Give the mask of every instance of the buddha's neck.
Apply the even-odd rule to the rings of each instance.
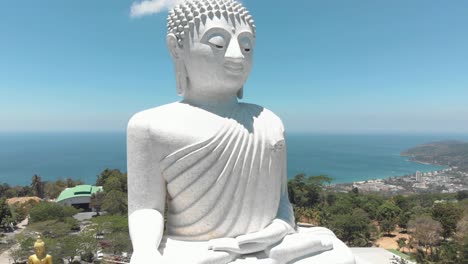
[[[240,105],[237,99],[237,95],[213,95],[211,96],[186,93],[182,102],[183,102],[203,109],[221,116],[227,116],[231,114]]]

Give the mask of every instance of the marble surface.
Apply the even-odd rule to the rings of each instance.
[[[174,61],[178,93],[183,97],[182,101],[165,105],[137,113],[130,120],[127,131],[128,188],[129,194],[129,225],[134,251],[131,264],[148,263],[303,263],[355,264],[351,251],[326,228],[296,229],[292,207],[288,198],[286,168],[286,146],[283,123],[273,112],[258,105],[242,103],[237,100],[243,96],[245,83],[252,67],[255,38],[255,27],[252,17],[240,3],[232,0],[196,0],[183,3],[170,12],[168,22],[167,46]],[[166,209],[167,223],[163,216]]]

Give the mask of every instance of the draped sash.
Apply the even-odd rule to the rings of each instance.
[[[284,140],[280,123],[263,112],[255,116],[249,108],[237,112],[229,118],[224,118],[223,123],[219,131],[207,139],[180,149],[164,158],[161,162],[161,172],[167,183],[168,203],[168,220],[166,225],[169,236],[180,239],[198,241],[224,237],[231,237],[261,230],[275,218],[278,210],[285,163],[285,157]]]

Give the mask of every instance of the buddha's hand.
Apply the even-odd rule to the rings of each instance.
[[[243,255],[262,251],[266,249],[280,241],[289,233],[293,232],[293,229],[285,222],[276,218],[271,224],[262,230],[244,235],[239,236],[235,238],[227,238],[215,239],[210,241],[210,249],[217,251],[226,251],[235,253]]]
[[[130,264],[164,264],[162,257],[159,251],[155,249],[150,249],[152,250],[142,251],[135,251],[132,255],[131,259]]]
[[[220,238],[218,239],[214,239],[209,241],[208,249],[215,251],[224,251],[232,253],[242,255],[262,251],[266,249],[270,245],[266,243],[248,242],[240,244],[237,238]]]

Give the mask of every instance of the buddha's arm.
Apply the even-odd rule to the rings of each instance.
[[[281,162],[282,163],[281,170],[282,170],[281,177],[281,196],[276,218],[273,220],[271,224],[261,231],[245,235],[239,236],[237,239],[240,245],[244,244],[255,243],[262,243],[270,245],[275,243],[282,239],[286,235],[294,232],[294,227],[295,223],[293,209],[288,197],[287,181],[286,158],[286,149],[283,149],[281,155]]]
[[[163,235],[164,225],[163,212],[164,212],[166,188],[165,183],[160,174],[158,162],[149,132],[148,126],[144,125],[144,121],[134,117],[129,123],[127,131],[128,190],[129,212],[129,229],[134,251],[131,262],[133,264],[147,263],[148,259],[156,259],[161,256],[157,250]]]
[[[231,251],[235,253],[244,254],[261,251],[278,242],[288,234],[294,233],[294,215],[292,207],[289,201],[287,187],[286,160],[286,150],[283,148],[281,155],[282,155],[280,160],[282,173],[281,174],[281,196],[276,218],[272,222],[272,223],[262,230],[252,233],[240,236],[236,238],[238,244],[233,246],[226,245],[224,239],[220,240],[221,243],[217,245],[216,241],[212,241],[212,249],[217,250]]]
[[[48,255],[47,255],[46,259],[46,263],[49,264],[53,264],[53,261],[52,256]]]

